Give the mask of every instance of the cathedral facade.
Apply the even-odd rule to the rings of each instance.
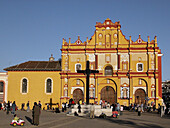
[[[157,36],[151,41],[149,36],[147,41],[143,40],[140,35],[136,41],[132,41],[130,35],[129,39],[126,39],[121,30],[120,22],[113,23],[110,19],[106,19],[103,23],[98,22],[96,23],[94,35],[89,39],[83,42],[81,41],[80,37],[72,44],[70,37],[68,43],[64,38],[63,41],[61,51],[61,62],[53,60],[41,62],[30,61],[4,69],[8,72],[8,100],[15,101],[20,105],[29,101],[33,103],[35,101],[41,101],[44,108],[51,98],[53,103],[58,103],[67,102],[72,97],[77,103],[80,99],[86,102],[86,75],[82,73],[77,73],[77,70],[85,70],[87,61],[89,61],[91,70],[98,70],[100,73],[90,74],[89,91],[90,103],[94,103],[98,104],[101,99],[110,103],[110,104],[119,102],[121,105],[128,106],[132,103],[149,103],[153,102],[157,105],[162,102],[162,89],[161,84],[162,80],[161,61],[162,54],[161,51],[157,45]]]

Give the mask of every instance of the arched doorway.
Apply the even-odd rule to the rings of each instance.
[[[84,95],[82,90],[78,88],[79,89],[75,89],[73,92],[73,99],[77,104],[80,99],[83,101],[84,101]]]
[[[114,89],[110,86],[104,86],[106,87],[102,88],[101,93],[101,99],[106,101],[110,103],[111,104],[116,103],[116,94]]]
[[[135,92],[135,103],[137,104],[141,104],[141,103],[145,104],[146,93],[145,92],[143,89],[137,89]]]

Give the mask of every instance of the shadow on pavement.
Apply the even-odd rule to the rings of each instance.
[[[31,125],[32,123],[32,119],[29,117],[25,116],[26,120],[29,122],[30,122]]]
[[[148,124],[142,123],[142,125],[140,125],[132,121],[123,120],[110,118],[106,117],[108,118],[97,118],[99,119],[108,121],[112,123],[116,123],[121,125],[130,126],[128,127],[142,128],[164,128],[162,127],[154,124],[150,124],[146,123]]]

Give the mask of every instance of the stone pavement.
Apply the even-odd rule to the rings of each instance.
[[[37,128],[35,127],[44,128],[91,128],[114,128],[112,127],[121,128],[130,128],[128,127],[135,128],[169,128],[170,126],[170,117],[165,117],[161,118],[158,114],[152,113],[142,113],[142,116],[138,117],[136,112],[130,112],[126,111],[122,113],[124,114],[118,117],[120,118],[104,118],[106,119],[100,118],[91,119],[88,117],[82,117],[68,116],[64,113],[58,113],[58,114],[51,112],[43,111],[41,112],[40,121],[40,125],[38,126],[34,126],[31,124],[32,116],[31,112],[27,113],[26,111],[20,111],[20,110],[15,113],[19,116],[19,117],[25,120],[25,126],[22,127],[25,128]],[[6,113],[2,111],[0,111],[0,128],[8,128],[12,127],[10,124],[13,118],[13,115],[9,114],[10,115],[6,115]],[[17,126],[15,127],[19,127],[21,126]]]

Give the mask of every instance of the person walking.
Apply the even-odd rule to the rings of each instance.
[[[9,114],[10,108],[10,103],[9,100],[6,106],[7,110],[6,114]]]
[[[81,106],[79,102],[78,107],[78,113],[81,113]]]
[[[41,106],[41,101],[39,101],[38,105],[40,108],[41,110],[42,104]]]
[[[12,104],[12,112],[10,113],[15,114],[16,107],[15,100]]]
[[[33,111],[32,115],[33,113],[33,125],[39,126],[37,125],[39,125],[39,121],[40,111],[41,110],[39,106],[38,106],[36,102],[34,102]]]
[[[29,100],[27,103],[27,112],[29,112],[30,111]]]
[[[138,116],[141,116],[141,107],[139,105],[138,110]]]
[[[93,103],[92,104],[90,107],[90,118],[93,119],[91,118],[95,119],[94,118],[95,107]]]
[[[62,106],[62,112],[64,112],[64,108],[65,106],[63,101]]]

